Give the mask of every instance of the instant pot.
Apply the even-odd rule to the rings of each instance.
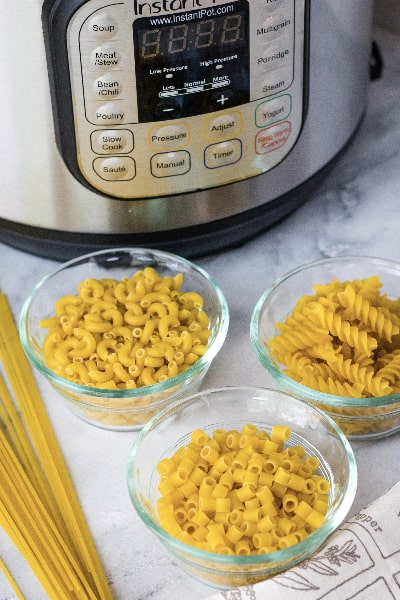
[[[190,257],[240,243],[270,226],[300,205],[333,164],[355,133],[365,111],[371,59],[372,0],[104,0],[26,0],[18,2],[1,1],[1,67],[3,90],[0,100],[2,119],[0,221],[0,240],[26,251],[61,260],[100,248],[133,245],[169,250]]]

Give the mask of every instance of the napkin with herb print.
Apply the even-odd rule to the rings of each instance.
[[[220,592],[205,600],[350,600],[395,600],[400,598],[400,481],[383,495],[343,524],[312,557],[292,568],[265,581],[253,585]]]

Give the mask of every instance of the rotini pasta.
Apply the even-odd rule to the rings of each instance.
[[[270,435],[251,424],[247,424],[240,430],[215,430],[211,436],[201,430],[193,431],[189,445],[179,447],[171,457],[163,458],[158,464],[157,469],[160,476],[158,488],[161,495],[158,501],[158,515],[162,526],[173,536],[193,546],[216,553],[241,555],[259,554],[283,549],[298,543],[323,524],[329,504],[330,483],[318,473],[319,460],[312,456],[306,456],[303,446],[285,447],[286,441],[290,438],[291,430],[287,427],[277,425],[272,427]]]
[[[313,286],[314,295],[302,296],[285,322],[276,324],[278,334],[267,341],[270,347],[272,356],[285,367],[284,372],[290,377],[308,387],[331,394],[355,398],[370,397],[379,397],[392,394],[400,387],[400,299],[390,301],[381,291],[381,281],[376,275],[365,279],[341,282],[336,279],[327,284]]]
[[[70,295],[59,298],[55,305],[55,316],[43,319],[40,326],[48,330],[43,345],[43,352],[47,366],[61,376],[83,385],[111,389],[129,389],[151,385],[171,378],[190,367],[206,352],[210,332],[208,315],[203,309],[203,298],[197,291],[182,291],[183,274],[162,277],[153,267],[147,267],[120,281],[111,279],[97,280],[92,278],[84,280],[78,285],[77,296]]]

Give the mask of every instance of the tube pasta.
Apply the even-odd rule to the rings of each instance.
[[[204,300],[197,291],[180,291],[184,281],[183,274],[162,277],[153,267],[147,267],[120,281],[112,280],[87,278],[78,285],[77,295],[67,295],[58,299],[55,305],[55,315],[41,319],[40,326],[48,330],[42,346],[46,363],[52,370],[77,383],[112,389],[114,385],[123,389],[152,385],[173,377],[187,369],[206,353],[210,332],[210,320],[203,308]],[[81,366],[71,366],[77,358]]]
[[[306,456],[303,446],[284,447],[291,434],[290,428],[279,426],[272,428],[270,435],[247,423],[241,430],[215,430],[211,437],[203,430],[193,430],[190,444],[178,448],[171,457],[161,459],[158,464],[159,486],[158,515],[161,525],[172,535],[196,547],[216,553],[249,555],[276,551],[290,546],[301,541],[324,522],[329,504],[330,483],[318,474],[319,462],[314,456]],[[271,462],[279,465],[267,483],[264,477],[267,461]],[[306,465],[307,478],[300,474],[302,465]]]

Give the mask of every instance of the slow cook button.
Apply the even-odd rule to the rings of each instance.
[[[242,142],[238,139],[234,139],[226,141],[217,144],[213,144],[207,147],[204,154],[205,166],[210,169],[222,167],[236,163],[241,159],[242,153]]]
[[[134,141],[133,134],[130,130],[124,129],[116,130],[106,129],[104,130],[97,130],[91,133],[91,145],[94,152],[98,154],[107,154],[128,153],[132,151],[134,146]]]
[[[100,157],[93,160],[93,167],[96,173],[103,179],[109,181],[124,181],[133,179],[135,177],[136,173],[135,161],[129,157],[114,157],[100,158]]]
[[[86,31],[86,37],[95,40],[106,40],[110,39],[115,36],[118,31],[118,26],[116,20],[107,13],[105,12],[99,12],[88,21]]]
[[[292,100],[290,94],[285,94],[263,102],[256,107],[256,123],[257,127],[264,127],[287,118],[291,114]]]
[[[189,171],[191,167],[191,161],[189,152],[180,150],[182,151],[161,153],[154,155],[151,159],[151,172],[153,176],[159,178],[183,175]]]

